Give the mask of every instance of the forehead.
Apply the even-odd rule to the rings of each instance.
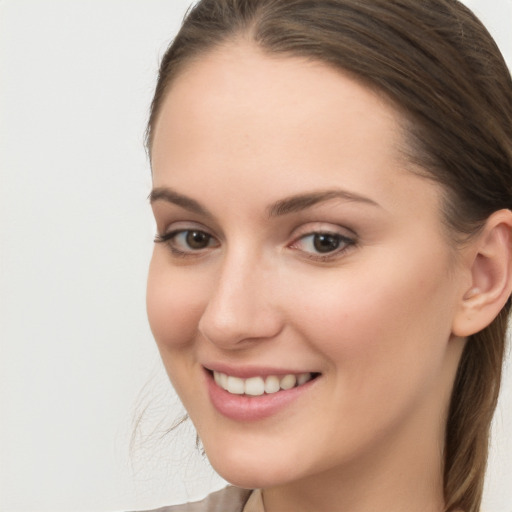
[[[226,47],[205,55],[188,65],[174,80],[163,103],[155,128],[152,152],[154,186],[182,187],[190,193],[190,185],[205,184],[204,193],[221,185],[227,194],[244,194],[255,198],[258,193],[257,181],[264,181],[268,186],[261,190],[261,196],[269,201],[279,199],[285,185],[289,194],[302,193],[306,190],[339,187],[367,195],[370,188],[378,202],[396,202],[399,195],[409,198],[412,189],[409,182],[421,179],[408,170],[401,151],[404,144],[401,115],[387,99],[338,70],[325,64],[296,57],[269,56],[248,43]],[[429,182],[421,178],[423,188],[429,188]],[[401,187],[397,187],[397,179],[401,180]]]
[[[271,143],[271,137],[279,131],[279,140],[287,135],[314,138],[327,136],[346,149],[351,142],[346,133],[340,133],[340,121],[351,119],[351,131],[360,128],[359,132],[366,132],[369,140],[376,133],[373,142],[391,150],[400,142],[400,115],[387,99],[352,79],[342,72],[323,63],[296,57],[268,55],[249,43],[244,42],[218,49],[192,61],[174,79],[163,102],[155,127],[155,139],[152,152],[158,154],[162,143],[166,148],[176,135],[192,135],[191,127],[201,136],[199,129],[214,130],[228,137],[228,129],[236,124],[238,128],[230,134],[238,139],[264,129],[268,135],[267,143]],[[197,144],[207,141],[202,136]],[[240,127],[246,127],[241,134]]]

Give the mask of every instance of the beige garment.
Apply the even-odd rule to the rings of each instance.
[[[255,491],[229,486],[211,494],[201,501],[179,505],[164,507],[146,512],[264,512],[261,492],[258,490]]]
[[[252,491],[246,504],[242,512],[265,512],[264,509],[262,495],[261,491],[259,489]]]

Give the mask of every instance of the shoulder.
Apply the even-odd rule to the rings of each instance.
[[[202,500],[195,502],[159,508],[148,512],[241,512],[245,505],[252,491],[231,486],[229,486],[216,492],[212,493]]]

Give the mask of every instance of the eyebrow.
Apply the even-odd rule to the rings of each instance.
[[[162,200],[181,207],[191,212],[208,217],[214,217],[211,213],[197,201],[187,196],[177,192],[174,190],[167,187],[157,187],[151,191],[148,198],[151,204],[157,201]]]
[[[267,208],[268,217],[276,217],[298,212],[305,210],[317,204],[335,199],[340,199],[350,202],[357,202],[377,207],[381,207],[378,203],[367,197],[351,192],[343,190],[335,189],[295,195],[277,201]],[[151,204],[161,200],[174,204],[194,213],[212,218],[214,217],[209,211],[197,201],[168,187],[157,187],[151,191],[148,198]]]
[[[328,190],[291,196],[276,202],[268,208],[269,217],[273,217],[280,216],[305,210],[319,203],[325,202],[334,199],[341,199],[345,201],[362,203],[377,207],[382,207],[378,203],[367,197],[348,191],[336,189],[337,190]]]

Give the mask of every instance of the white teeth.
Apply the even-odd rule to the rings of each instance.
[[[281,377],[276,376],[258,377],[252,377],[247,379],[243,379],[225,374],[220,372],[213,371],[214,380],[217,385],[230,393],[240,395],[245,394],[251,396],[262,396],[264,393],[269,394],[275,393],[281,390],[287,390],[296,386],[300,386],[308,382],[313,377],[311,373],[304,373],[296,375],[292,374],[288,374]]]
[[[290,374],[285,376],[280,380],[280,385],[281,389],[286,390],[293,388],[296,385],[297,381],[295,375]]]
[[[260,377],[254,377],[246,380],[245,383],[245,394],[255,396],[263,395],[265,391],[265,385],[263,379]]]
[[[269,394],[274,393],[280,390],[280,382],[278,377],[274,376],[268,376],[265,380],[265,392]]]
[[[300,374],[297,379],[297,385],[299,386],[304,384],[310,380],[311,380],[311,376],[312,377],[310,373],[302,373],[304,374]]]
[[[244,394],[245,389],[244,388],[244,380],[236,377],[231,376],[227,376],[227,386],[226,390],[233,394]]]

